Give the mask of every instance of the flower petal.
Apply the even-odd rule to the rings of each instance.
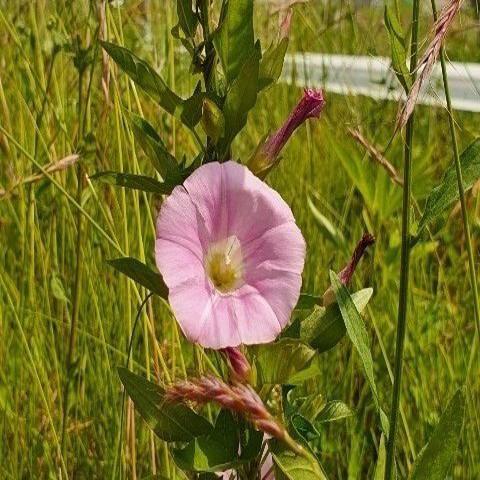
[[[256,281],[267,276],[275,278],[280,282],[282,280],[283,272],[290,272],[295,274],[299,274],[303,271],[306,248],[305,242],[301,233],[297,225],[292,222],[288,222],[271,229],[258,238],[246,244],[242,244],[242,251],[244,260],[245,276],[246,283],[255,284]]]
[[[248,345],[266,343],[274,341],[281,331],[282,327],[275,313],[269,304],[260,292],[246,285],[242,288],[243,292],[232,297],[233,308],[241,335],[242,343]]]
[[[290,208],[278,193],[254,175],[245,167],[235,162],[231,161],[223,164],[227,195],[228,224],[229,234],[237,236],[242,245],[259,237],[271,229],[288,222],[294,222],[294,218]]]
[[[270,229],[289,221],[294,221],[293,215],[290,209],[278,193],[252,174],[247,168],[233,161],[221,164],[214,162],[205,165],[198,169],[186,180],[184,185],[191,199],[205,223],[206,228],[212,235],[211,241],[218,241],[235,234],[242,244],[260,236]]]
[[[206,323],[210,320],[214,306],[214,297],[212,289],[207,278],[197,278],[186,281],[174,287],[169,289],[169,302],[177,320],[185,336],[192,342],[197,342],[200,333]]]
[[[157,218],[156,227],[156,235],[157,239],[165,239],[183,246],[188,249],[202,261],[204,252],[207,247],[207,233],[202,222],[199,220],[197,211],[188,194],[183,186],[177,186],[163,203]]]
[[[189,197],[196,209],[203,222],[206,229],[210,236],[210,242],[215,242],[228,237],[226,229],[227,224],[226,197],[225,186],[223,180],[223,167],[217,162],[212,162],[204,165],[193,172],[184,182],[184,186],[188,193]]]
[[[282,329],[289,324],[291,313],[297,303],[299,298],[302,281],[301,275],[289,272],[283,272],[280,279],[276,277],[279,275],[266,276],[262,279],[255,281],[254,286],[262,297],[272,309]]]
[[[203,262],[188,248],[171,240],[161,238],[157,238],[155,245],[155,255],[157,267],[161,273],[166,284],[170,289],[192,279],[203,279],[205,275]]]
[[[195,341],[206,347],[217,349],[244,344],[255,344],[271,342],[277,337],[281,330],[281,326],[271,307],[258,291],[247,285],[228,295],[216,294],[211,316],[206,320]]]

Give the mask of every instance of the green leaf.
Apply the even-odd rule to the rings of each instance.
[[[183,100],[172,91],[169,88],[164,81],[148,63],[138,57],[128,49],[112,43],[101,41],[101,45],[109,55],[126,74],[138,85],[149,94],[168,112],[173,115],[182,104]]]
[[[335,421],[350,417],[354,415],[354,411],[344,403],[338,400],[334,400],[328,402],[319,414],[316,420],[319,423],[326,423]]]
[[[321,305],[322,301],[322,297],[318,295],[306,293],[301,293],[299,299],[295,308],[297,310],[309,310],[313,308],[317,305]]]
[[[253,7],[253,0],[231,0],[226,3],[225,13],[219,27],[214,35],[213,42],[221,63],[224,74],[229,85],[237,78],[242,68],[251,55],[254,48]]]
[[[269,384],[294,384],[301,383],[307,378],[314,377],[320,373],[319,365],[314,360],[317,352],[298,340],[288,339],[283,339],[274,343],[254,346],[249,348],[249,352],[252,356],[256,368],[258,385]]]
[[[380,440],[378,455],[377,463],[376,463],[374,480],[384,480],[385,476],[386,458],[385,437],[382,433]]]
[[[166,182],[174,186],[183,182],[183,180],[180,167],[177,162],[174,156],[171,155],[151,124],[143,118],[129,111],[128,116],[131,126],[136,139],[140,144],[146,155],[152,162],[154,167]]]
[[[209,435],[197,438],[182,449],[172,449],[171,452],[174,460],[178,467],[186,471],[205,472],[214,472],[228,469],[237,464],[241,461],[238,453],[239,437],[238,426],[233,417],[232,413],[226,410],[222,410],[219,414],[214,429]]]
[[[198,19],[192,9],[192,0],[177,0],[177,14],[180,26],[187,38],[193,38],[195,34],[198,23]]]
[[[131,372],[125,368],[118,368],[120,378],[128,394],[134,403],[135,407],[138,412],[158,437],[168,442],[175,441],[190,441],[199,436],[209,433],[212,429],[212,425],[203,417],[199,415],[183,404],[166,402],[164,396],[165,392],[161,387]]]
[[[300,456],[291,451],[277,440],[269,440],[269,448],[271,452],[275,467],[275,480],[328,480],[320,464],[313,458],[308,460],[305,456]]]
[[[320,413],[325,408],[326,404],[325,400],[322,394],[317,393],[307,396],[298,409],[298,413],[311,422],[314,422]]]
[[[192,128],[199,122],[201,115],[201,104],[203,100],[203,94],[197,92],[188,99],[184,100],[172,91],[158,74],[153,67],[126,48],[104,41],[100,41],[101,45],[109,55],[117,64],[135,83],[156,100],[163,109],[180,120],[187,127]]]
[[[380,417],[382,429],[386,435],[388,432],[388,419],[379,404],[378,395],[374,377],[373,365],[373,361],[369,345],[369,340],[368,333],[362,318],[356,307],[354,302],[347,289],[340,281],[336,273],[330,270],[330,277],[332,286],[342,315],[347,333],[358,353],[362,362],[367,380],[371,389],[375,405]]]
[[[445,480],[452,466],[458,446],[464,420],[465,412],[465,393],[460,389],[455,394],[449,403],[431,437],[416,459],[408,480]]]
[[[244,420],[245,421],[240,420],[240,426],[241,424],[240,433],[240,461],[245,462],[250,461],[258,457],[262,450],[262,445],[264,437],[264,432],[256,430]]]
[[[334,347],[344,336],[346,332],[345,325],[340,309],[337,303],[333,303],[327,307],[316,306],[311,314],[302,321],[300,325],[300,339],[313,347],[320,353],[327,351]],[[373,293],[373,288],[366,288],[352,294],[352,299],[359,312],[362,312],[368,303]]]
[[[277,82],[282,72],[286,52],[288,47],[289,41],[288,37],[283,37],[278,44],[272,44],[264,53],[260,62],[259,73],[258,89],[262,90]]]
[[[224,135],[225,129],[225,120],[222,111],[218,107],[212,100],[205,98],[203,103],[203,107],[201,123],[203,129],[206,135],[212,139],[215,145],[220,138]]]
[[[108,171],[104,172],[98,172],[90,177],[93,180],[98,180],[105,183],[126,188],[138,190],[150,193],[165,194],[169,194],[172,190],[174,186],[164,183],[162,183],[151,177],[141,175],[119,172]]]
[[[181,122],[188,127],[191,128],[198,124],[201,119],[202,113],[202,107],[205,96],[205,93],[201,91],[201,82],[199,81],[197,85],[193,94],[188,98],[183,101],[183,104],[178,116]]]
[[[108,260],[107,263],[120,272],[149,290],[154,293],[165,299],[168,299],[168,289],[165,284],[161,275],[158,273],[152,270],[146,265],[137,259],[130,257],[125,257],[116,259]]]
[[[432,191],[428,197],[423,215],[420,221],[418,229],[419,232],[449,207],[454,202],[459,199],[458,185],[456,174],[455,165],[452,163],[447,169],[444,174],[441,183],[436,187]],[[461,155],[460,160],[462,170],[463,184],[465,190],[469,190],[480,177],[480,138],[474,141]]]
[[[410,89],[412,84],[411,76],[407,66],[407,50],[405,44],[405,36],[400,22],[396,14],[388,4],[385,8],[384,20],[389,36],[391,48],[392,60],[392,66],[398,79],[407,93]]]
[[[316,428],[311,422],[311,421],[298,413],[294,413],[290,419],[290,425],[294,432],[297,439],[304,442],[309,442],[319,438],[320,434]]]
[[[233,83],[229,91],[227,92],[223,108],[223,112],[225,120],[225,135],[222,140],[220,150],[226,150],[234,138],[246,124],[248,113],[255,105],[257,97],[257,90],[260,54],[260,47],[258,43],[252,54],[243,66],[238,76]]]

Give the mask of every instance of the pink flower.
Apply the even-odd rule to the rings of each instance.
[[[255,153],[249,162],[249,166],[255,174],[263,178],[278,161],[278,157],[281,151],[295,130],[309,118],[319,118],[326,102],[322,90],[309,89],[305,89],[303,96],[297,105],[292,111],[281,128],[271,135],[259,149]]]
[[[291,313],[299,297],[305,254],[305,242],[289,207],[277,193],[256,177],[245,167],[232,161],[224,163],[208,163],[197,169],[185,182],[183,186],[177,186],[165,201],[157,218],[156,263],[169,289],[169,303],[187,339],[207,347],[218,349],[246,344],[259,344],[273,341],[290,320]]]

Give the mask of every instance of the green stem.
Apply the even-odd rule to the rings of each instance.
[[[414,114],[412,113],[406,125],[406,142],[404,150],[404,181],[402,215],[402,237],[399,301],[394,370],[394,381],[390,414],[390,426],[387,449],[385,480],[391,480],[394,464],[395,443],[396,439],[400,400],[401,385],[403,366],[404,348],[406,332],[410,253],[410,217],[411,195],[411,171],[414,125]],[[418,48],[419,0],[414,0],[412,8],[412,28],[410,73],[414,81],[417,64]]]
[[[200,9],[199,12],[200,21],[202,28],[205,47],[205,57],[202,68],[205,86],[207,94],[215,94],[215,71],[214,67],[215,57],[215,51],[210,32],[209,19],[209,0],[201,0],[199,4]],[[206,143],[206,153],[207,161],[214,160],[214,146],[211,138],[207,136]]]
[[[454,120],[446,66],[444,46],[442,45],[440,51],[440,59],[442,72],[442,76],[447,106],[448,118],[453,150],[455,167],[461,208],[462,218],[465,235],[469,266],[469,273],[474,303],[474,315],[477,332],[480,336],[480,312],[476,274],[469,222],[464,189],[462,171]],[[434,19],[437,22],[438,15],[435,0],[431,0],[431,2]]]
[[[133,343],[135,336],[136,329],[144,307],[148,301],[153,295],[152,293],[149,293],[142,302],[139,307],[137,311],[136,317],[132,328],[128,345],[126,362],[125,363],[125,367],[126,369],[130,368],[131,358]],[[118,478],[117,473],[118,462],[121,457],[122,444],[123,432],[123,428],[125,412],[126,391],[127,390],[123,389],[122,396],[121,418],[120,425],[120,430],[119,434],[117,451],[115,456],[113,472],[112,479]]]
[[[66,378],[63,395],[63,409],[61,439],[61,445],[62,453],[64,452],[66,435],[66,426],[68,419],[68,411],[69,407],[68,403],[69,391],[72,378],[72,371],[76,340],[76,333],[80,308],[81,291],[83,267],[82,242],[83,240],[83,215],[78,210],[77,218],[76,255],[77,253],[72,309],[72,313],[66,364]],[[83,70],[79,70],[78,100],[78,117],[79,121],[78,136],[78,142],[81,143],[83,136],[82,95],[83,85]],[[83,189],[83,182],[81,164],[77,163],[77,188],[76,201],[80,205]]]
[[[209,16],[208,14],[209,8],[208,4],[210,0],[202,0],[200,3],[200,17],[205,45],[205,58],[203,68],[203,75],[206,89],[208,93],[214,92],[215,88],[214,66],[215,56],[215,52],[210,33]]]

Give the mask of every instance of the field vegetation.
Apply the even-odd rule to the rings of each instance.
[[[115,171],[154,176],[156,171],[138,143],[129,118],[129,110],[149,120],[173,155],[191,160],[198,152],[198,137],[156,105],[105,55],[98,38],[124,46],[156,67],[170,87],[186,98],[202,76],[193,72],[181,43],[169,34],[178,21],[174,1],[0,1],[0,379],[0,478],[154,478],[185,478],[170,456],[167,444],[149,430],[128,399],[125,404],[117,367],[126,366],[145,377],[169,381],[224,368],[220,354],[187,343],[165,302],[153,296],[139,309],[148,292],[106,264],[109,259],[131,255],[154,268],[155,219],[161,196],[112,186],[91,177],[98,171]],[[383,152],[400,176],[403,170],[404,131],[393,137],[399,104],[360,97],[332,95],[327,90],[323,115],[301,127],[283,151],[280,164],[266,179],[290,205],[308,245],[302,291],[322,294],[330,285],[329,270],[340,271],[365,230],[374,234],[377,241],[357,268],[350,290],[372,287],[374,295],[364,311],[380,405],[388,414],[391,400],[401,257],[402,190],[348,132],[358,128],[367,142]],[[460,204],[456,204],[439,216],[411,252],[410,289],[397,452],[399,477],[404,479],[458,387],[466,386],[466,415],[450,479],[480,479],[480,361]],[[333,349],[320,355],[319,374],[298,387],[294,396],[321,395],[325,401],[340,400],[345,407],[345,418],[322,424],[316,442],[324,469],[332,479],[373,479],[379,448],[379,424],[360,356],[346,337]],[[383,6],[355,7],[354,1],[312,2],[295,6],[288,51],[391,56]],[[447,110],[418,105],[414,130],[412,190],[413,194],[412,229],[417,228],[427,197],[453,159]],[[233,141],[232,157],[245,163],[263,137],[280,126],[303,93],[292,78],[262,92],[243,132]],[[447,60],[480,62],[480,27],[477,12],[466,4],[453,23],[446,44]],[[255,32],[265,47],[277,37],[278,17],[265,3],[255,3]],[[454,112],[460,152],[480,136],[479,114]],[[478,262],[480,208],[477,187],[466,196],[476,266]],[[431,37],[432,16],[429,2],[421,2],[419,48],[422,53]],[[405,30],[410,23],[411,2],[399,3]],[[267,403],[276,412],[282,392],[274,388]],[[210,406],[204,413],[212,419]],[[138,315],[138,328],[131,334]]]

